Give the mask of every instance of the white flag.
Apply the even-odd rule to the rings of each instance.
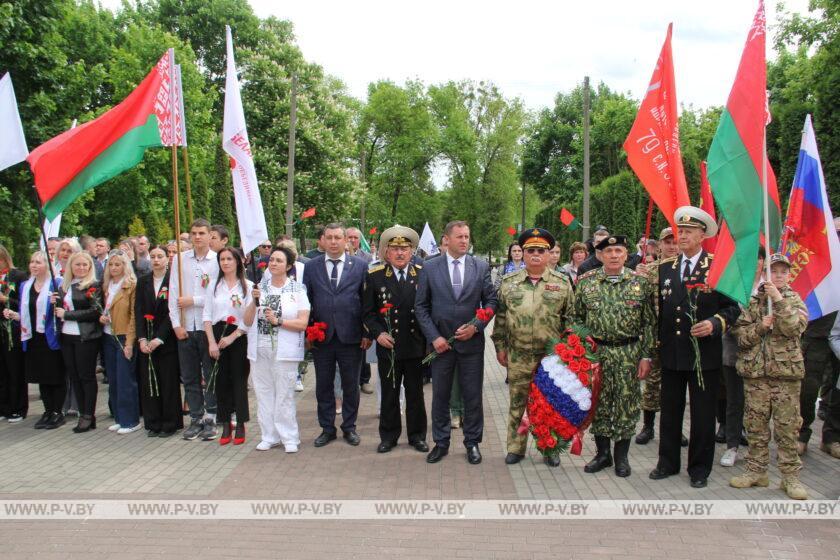
[[[25,160],[29,154],[19,114],[10,74],[7,72],[0,80],[0,171]]]
[[[439,249],[434,236],[429,226],[428,222],[426,222],[420,239],[418,247],[424,251],[428,255],[439,254]]]
[[[264,214],[250,144],[248,138],[235,65],[230,27],[226,25],[227,59],[227,67],[223,130],[223,149],[230,156],[238,225],[243,249],[249,253],[268,237]]]
[[[45,218],[43,226],[46,239],[49,239],[55,237],[59,237],[60,226],[62,218],[62,214],[60,213],[52,220]],[[40,241],[41,250],[46,250],[43,236]]]
[[[175,93],[175,100],[178,104],[177,120],[180,126],[180,135],[178,138],[178,146],[187,146],[187,135],[185,121],[184,100],[181,73],[181,64],[176,64],[174,75],[175,83],[173,90]]]

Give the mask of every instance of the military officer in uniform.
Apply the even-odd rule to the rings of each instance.
[[[566,329],[574,300],[574,295],[571,284],[565,274],[548,268],[548,252],[555,244],[555,239],[546,229],[534,228],[522,233],[517,241],[524,251],[525,268],[509,273],[502,278],[498,296],[498,303],[492,337],[499,363],[507,368],[510,399],[507,438],[507,449],[506,464],[517,464],[525,455],[528,434],[520,435],[518,431],[526,406],[534,369],[546,352],[546,345],[553,339],[560,338]],[[558,466],[560,462],[559,454],[544,459],[549,466]]]
[[[395,447],[401,434],[400,389],[404,385],[406,404],[406,430],[409,444],[421,453],[429,451],[426,441],[427,419],[424,399],[421,361],[425,352],[425,339],[416,321],[414,306],[416,291],[423,265],[411,262],[412,255],[418,244],[418,234],[410,228],[397,225],[383,231],[379,242],[381,264],[370,266],[364,293],[363,321],[372,338],[377,341],[378,368],[382,395],[381,400],[379,429],[380,443],[377,449],[378,453],[386,453]]]
[[[704,237],[713,237],[717,232],[717,225],[708,213],[696,207],[684,206],[677,209],[674,216],[678,229],[679,256],[663,260],[655,270],[659,315],[658,328],[659,352],[662,368],[659,459],[656,467],[650,474],[650,479],[659,480],[680,472],[680,443],[687,385],[690,397],[690,436],[688,452],[688,470],[692,488],[706,488],[714,457],[715,416],[718,382],[722,365],[722,334],[733,325],[740,312],[738,304],[724,295],[707,288],[688,291],[686,284],[706,284],[713,256],[701,248]],[[692,337],[698,340],[702,387],[698,379]],[[689,315],[692,306],[696,307],[693,325]]]
[[[583,469],[588,473],[595,473],[614,464],[610,441],[615,440],[615,474],[621,478],[632,474],[628,458],[630,439],[635,432],[640,412],[641,393],[639,380],[644,379],[650,371],[655,338],[654,332],[655,318],[653,303],[653,288],[647,278],[627,268],[628,246],[626,237],[615,235],[604,239],[595,247],[600,251],[603,267],[586,273],[578,279],[573,317],[575,327],[588,330],[598,346],[597,355],[602,368],[602,387],[591,430],[596,440],[597,454]]]
[[[636,444],[644,445],[654,438],[654,429],[656,414],[660,409],[661,364],[659,359],[658,352],[654,352],[651,373],[645,378],[642,394],[643,428],[635,440]],[[660,254],[658,260],[646,265],[640,264],[636,270],[651,279],[650,271],[655,271],[663,260],[675,257],[679,254],[679,248],[671,227],[665,227],[659,235],[659,245]],[[688,439],[681,435],[681,445],[685,448],[688,444]],[[654,298],[654,303],[658,313],[658,301]]]

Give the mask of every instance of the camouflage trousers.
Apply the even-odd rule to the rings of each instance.
[[[661,366],[658,357],[652,361],[652,367],[650,372],[643,382],[642,399],[641,408],[643,411],[656,412],[660,411],[661,371]]]
[[[602,386],[591,430],[592,435],[607,437],[617,441],[631,438],[635,433],[640,414],[641,396],[640,382],[637,377],[639,357],[638,342],[624,346],[615,347],[599,346],[598,354],[602,369]]]
[[[800,380],[785,380],[766,378],[750,379],[744,378],[745,403],[744,424],[749,445],[746,461],[747,470],[760,473],[766,472],[769,462],[770,421],[772,417],[774,434],[778,449],[778,468],[783,475],[798,474],[801,469],[801,461],[797,453],[796,443],[801,423],[800,410]]]
[[[506,442],[507,452],[521,455],[525,455],[528,437],[528,433],[518,435],[518,429],[527,406],[527,402],[534,370],[538,362],[539,356],[527,353],[517,353],[512,351],[508,353],[508,366],[507,371],[510,402],[509,407],[507,438]]]

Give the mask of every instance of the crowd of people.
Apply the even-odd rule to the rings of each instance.
[[[318,231],[318,247],[301,256],[294,241],[283,236],[261,243],[253,257],[232,246],[227,228],[197,218],[181,240],[155,245],[144,235],[120,240],[113,250],[108,239],[87,237],[47,239],[46,250],[32,252],[27,272],[16,268],[10,253],[0,246],[0,417],[20,424],[28,415],[28,383],[37,384],[44,411],[32,426],[53,431],[77,415],[74,434],[97,429],[98,373],[108,385],[109,430],[123,436],[144,428],[149,437],[172,437],[240,445],[246,442],[251,378],[261,436],[255,449],[300,450],[295,398],[309,359],[314,365],[319,434],[313,444],[321,448],[341,436],[350,446],[361,444],[356,425],[361,393],[373,393],[370,363],[376,362],[379,376],[379,454],[391,451],[401,439],[404,412],[407,443],[435,464],[448,455],[453,429],[461,429],[467,462],[482,462],[485,328],[490,327],[498,361],[506,370],[510,396],[506,464],[517,464],[525,455],[528,436],[520,429],[534,370],[550,344],[570,328],[587,330],[597,344],[603,384],[591,429],[598,452],[584,469],[589,474],[614,466],[617,477],[631,476],[630,444],[646,445],[656,437],[655,420],[659,411],[659,460],[649,478],[659,480],[681,472],[681,447],[688,447],[687,470],[692,488],[706,487],[718,442],[727,445],[719,464],[734,467],[740,447],[747,446],[744,472],[730,480],[732,487],[768,486],[770,424],[776,439],[783,490],[794,499],[808,497],[799,477],[801,455],[807,452],[818,397],[824,422],[819,448],[840,459],[840,392],[838,388],[840,325],[836,312],[809,322],[807,308],[790,286],[791,264],[783,254],[759,255],[751,303],[743,307],[706,285],[713,256],[701,244],[716,233],[717,225],[703,210],[683,206],[674,217],[678,230],[664,229],[657,240],[640,240],[633,248],[626,238],[598,225],[589,243],[572,243],[565,263],[552,233],[540,228],[527,229],[508,248],[506,261],[496,269],[471,251],[470,225],[460,220],[446,224],[438,255],[419,255],[417,232],[399,225],[383,230],[376,250],[363,251],[361,231],[331,222]],[[432,402],[428,414],[422,385],[432,380]],[[687,439],[682,432],[688,390],[690,429]],[[548,467],[560,466],[560,454],[544,456]],[[434,447],[427,444],[429,422]]]

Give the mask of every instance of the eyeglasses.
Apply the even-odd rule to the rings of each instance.
[[[269,249],[273,246],[269,244],[266,244],[258,246],[263,249]]]
[[[532,247],[525,249],[525,252],[529,254],[537,253],[538,254],[543,254],[547,251],[546,250],[545,248],[539,248]]]

